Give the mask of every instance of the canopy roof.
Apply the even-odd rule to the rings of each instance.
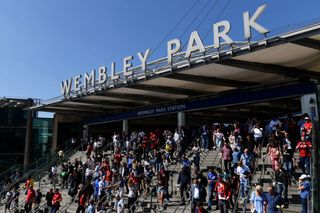
[[[255,42],[244,42],[236,43],[231,49],[226,47],[218,52],[212,46],[206,47],[206,55],[198,53],[188,60],[184,58],[184,53],[175,55],[173,65],[168,65],[165,57],[147,65],[147,74],[140,71],[141,67],[134,68],[138,74],[129,81],[123,83],[124,79],[120,78],[120,82],[104,88],[96,88],[91,92],[71,96],[67,98],[61,97],[46,101],[29,109],[81,115],[88,117],[98,115],[104,115],[146,107],[155,106],[193,100],[197,100],[232,92],[237,90],[245,91],[258,90],[275,85],[290,84],[303,81],[320,80],[320,23],[304,28],[268,38]]]

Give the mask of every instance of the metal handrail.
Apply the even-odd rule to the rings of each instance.
[[[190,204],[191,202],[191,200],[192,199],[188,200],[186,204],[182,210],[183,213]],[[221,151],[221,148],[220,148],[214,160],[212,161],[215,162],[216,160],[220,155],[219,155]],[[221,169],[222,167],[222,158],[220,158],[217,165],[221,164],[220,165]],[[174,211],[174,213],[176,213],[177,209],[178,211],[179,205],[179,203]],[[189,186],[188,189],[189,191],[191,188],[191,186]]]
[[[243,212],[247,211],[246,210],[246,209],[248,198],[249,197],[251,192],[252,184],[250,184],[248,193],[245,197],[245,201],[243,207]],[[234,207],[232,211],[234,213],[237,211],[238,202],[240,197],[240,193],[239,191],[235,202]],[[262,157],[263,163],[263,167],[262,171],[263,170],[260,175],[260,179],[261,181],[261,177],[262,173],[264,176],[264,165],[265,157],[266,156]],[[259,162],[255,159],[256,162],[255,162],[255,166],[252,172],[253,175],[258,167],[258,163],[256,163],[257,162]],[[260,153],[262,149],[262,146],[259,151]],[[263,140],[264,142],[264,139]]]
[[[79,148],[83,146],[84,145],[83,143],[78,146],[79,147],[73,148],[68,152],[67,152],[63,158],[59,157],[56,158],[55,161],[51,162],[52,163],[51,166],[54,165],[58,165],[65,161],[65,159],[72,156],[75,152],[79,150]],[[41,187],[41,180],[45,175],[49,173],[48,169],[40,169],[42,170],[37,170],[35,171],[40,171],[37,175],[33,177],[34,181],[38,180],[39,182],[39,187],[40,191],[43,187],[42,185]],[[25,198],[18,203],[18,206],[23,206],[23,203],[25,203]],[[58,177],[53,176],[48,181],[54,180]],[[18,189],[24,189],[24,186],[23,186]],[[62,185],[61,187],[63,187]],[[66,157],[67,156],[69,157]]]
[[[14,186],[20,182],[25,180],[28,176],[33,174],[35,171],[44,170],[47,168],[48,168],[57,162],[60,158],[55,154],[51,153],[52,157],[51,156],[50,161],[49,163],[49,158],[47,159],[48,161],[44,162],[41,164],[39,166],[39,163],[35,169],[31,169],[27,172],[17,179],[13,180],[10,184],[2,189],[1,188],[0,194],[1,194],[6,190]],[[76,149],[77,150],[85,144],[86,143],[81,143],[80,145],[75,148],[69,147],[70,149],[65,150],[65,156],[68,156],[73,154],[72,151]],[[48,154],[47,158],[49,156]]]
[[[63,210],[66,211],[66,209],[70,207],[72,204],[72,202],[68,203],[67,203],[63,206],[61,207],[63,208],[59,209],[59,212],[63,212]],[[112,146],[112,143],[107,143],[106,145],[101,148],[101,152],[102,151],[106,150]],[[76,196],[78,195],[74,195],[71,199],[71,202]]]
[[[141,202],[139,203],[143,203],[150,195],[152,196],[153,189],[154,190],[157,186],[157,184],[155,184],[150,190],[149,195],[148,193],[142,201],[139,201],[139,197],[137,197],[136,201],[133,203],[131,207],[129,207],[129,210],[132,211],[132,208],[135,207],[136,203]],[[190,144],[186,150],[187,151],[185,152],[190,151],[190,147],[196,143],[197,139],[197,138],[193,140],[191,144]],[[174,167],[173,171],[172,169],[171,172],[169,174],[170,177],[174,172],[176,172],[175,170],[178,165],[177,163]],[[140,207],[142,206],[137,206],[137,210]]]

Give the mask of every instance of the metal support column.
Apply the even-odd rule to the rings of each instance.
[[[128,120],[126,119],[122,121],[122,129],[124,134],[127,135],[128,135]]]
[[[24,158],[24,166],[25,170],[28,164],[29,164],[30,158],[30,151],[32,140],[32,118],[33,120],[32,113],[33,113],[30,109],[28,112],[27,122],[26,133],[25,143]]]
[[[185,126],[185,112],[178,112],[177,117],[177,118],[178,126],[177,124],[178,128],[186,127]]]

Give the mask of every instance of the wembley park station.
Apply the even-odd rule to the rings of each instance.
[[[61,92],[61,96],[40,102],[26,108],[29,112],[41,111],[54,112],[52,141],[51,149],[57,151],[58,147],[67,140],[73,137],[81,138],[85,141],[90,141],[90,137],[102,136],[110,140],[115,133],[128,134],[135,130],[153,131],[158,128],[162,129],[171,128],[183,128],[188,130],[197,129],[205,124],[225,124],[237,121],[245,123],[250,119],[256,118],[265,122],[273,118],[282,119],[293,118],[299,120],[301,116],[307,114],[312,123],[312,147],[311,160],[312,204],[317,210],[319,198],[319,186],[320,176],[318,171],[320,156],[318,145],[319,137],[320,65],[320,23],[316,22],[306,25],[291,27],[274,32],[258,20],[259,16],[263,16],[266,5],[262,5],[251,13],[247,12],[238,15],[243,21],[243,40],[239,41],[234,40],[229,34],[232,30],[232,24],[228,20],[212,23],[212,43],[205,45],[197,31],[190,33],[189,41],[183,45],[178,38],[169,39],[166,44],[167,52],[163,53],[164,57],[153,61],[149,60],[151,49],[136,53],[123,58],[123,64],[119,65],[112,62],[105,62],[109,65],[94,68],[89,71],[62,81],[57,87]],[[30,163],[27,156],[31,148],[27,137],[25,147],[25,164]],[[131,63],[135,57],[142,63],[137,66]],[[260,35],[256,37],[251,36],[253,31]],[[26,129],[30,132],[31,124]]]

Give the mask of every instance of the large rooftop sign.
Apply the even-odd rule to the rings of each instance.
[[[159,63],[160,61],[162,67],[171,67],[178,64],[182,61],[189,60],[187,61],[197,60],[203,56],[213,52],[217,54],[226,47],[229,49],[233,48],[234,43],[233,39],[228,34],[231,29],[231,24],[227,19],[213,24],[213,45],[205,47],[197,31],[193,31],[190,35],[186,51],[181,53],[182,47],[180,39],[173,39],[167,42],[167,56],[164,60],[160,60],[148,63],[148,59],[152,49],[148,49],[142,53],[140,51],[137,55],[141,63],[141,65],[133,69],[132,61],[135,57],[132,55],[123,58],[122,72],[116,72],[115,68],[116,66],[114,62],[110,66],[111,75],[108,75],[107,68],[106,66],[99,67],[97,71],[94,69],[89,73],[85,73],[61,82],[61,92],[65,98],[74,97],[84,94],[88,94],[105,89],[111,88],[117,85],[124,85],[133,80],[145,78],[149,75],[153,75],[158,74]],[[251,17],[248,10],[242,14],[243,18],[244,39],[250,41],[251,35],[251,28],[262,34],[266,35],[269,31],[261,25],[257,23],[257,19],[267,6],[266,5],[259,6]]]

